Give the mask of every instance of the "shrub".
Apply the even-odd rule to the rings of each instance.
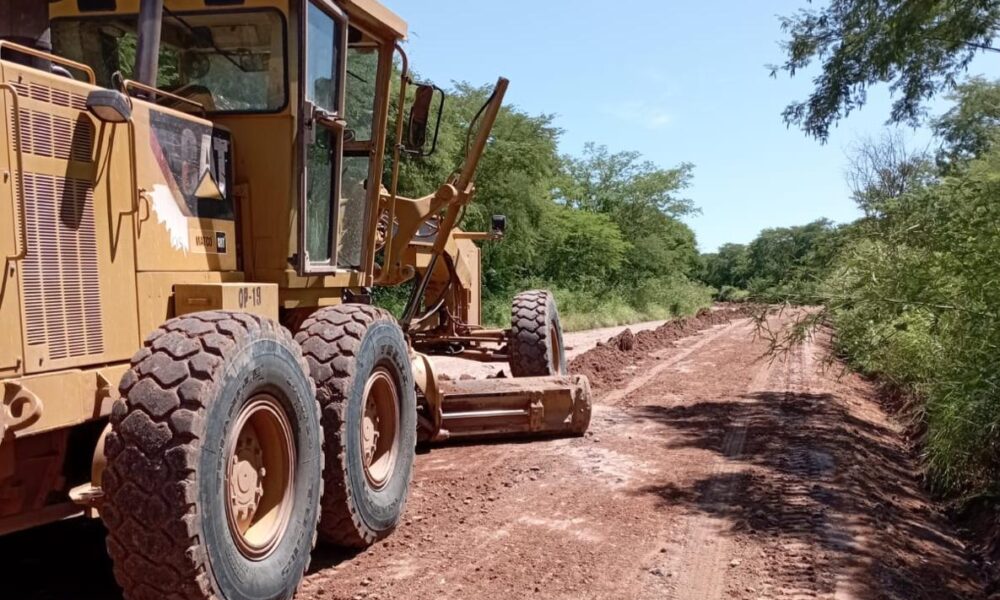
[[[750,295],[750,292],[730,285],[723,285],[714,296],[717,301],[724,302],[743,302],[749,299]]]
[[[921,416],[926,424],[926,455],[931,483],[941,492],[984,493],[1000,483],[1000,311],[1000,231],[994,225],[1000,221],[1000,152],[992,151],[955,176],[904,194],[888,208],[884,218],[870,224],[858,241],[847,246],[825,289],[831,314],[838,330],[838,347],[859,370],[876,375],[924,400]]]

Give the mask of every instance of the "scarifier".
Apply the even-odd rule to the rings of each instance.
[[[85,515],[104,519],[116,577],[128,598],[290,598],[302,578],[315,540],[362,548],[391,533],[405,510],[417,442],[510,435],[581,435],[590,421],[587,379],[568,375],[557,310],[551,293],[537,289],[515,297],[510,329],[487,329],[480,319],[480,254],[475,242],[502,239],[506,220],[496,215],[489,233],[461,231],[461,218],[475,194],[474,178],[508,85],[502,77],[471,125],[465,162],[447,182],[423,198],[398,195],[400,162],[433,152],[444,104],[442,89],[412,82],[403,47],[407,24],[373,0],[0,0],[0,229],[4,268],[0,285],[0,387],[0,534]],[[432,354],[457,354],[510,364],[510,379],[465,380],[436,372]],[[411,285],[409,300],[400,319],[370,304],[372,287]]]

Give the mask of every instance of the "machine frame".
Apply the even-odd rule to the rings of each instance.
[[[407,24],[373,0],[246,0],[221,6],[199,0],[153,0],[119,0],[109,3],[60,0],[48,4],[50,20],[134,18],[136,26],[135,80],[113,75],[102,90],[93,66],[20,44],[0,40],[0,108],[6,131],[0,142],[0,253],[6,257],[0,285],[0,329],[9,334],[0,347],[0,534],[86,514],[97,517],[102,505],[106,438],[118,435],[108,420],[131,381],[148,375],[141,367],[165,324],[185,315],[246,314],[264,323],[282,323],[294,333],[316,326],[317,311],[367,298],[370,287],[413,283],[413,294],[398,327],[404,334],[418,402],[418,437],[423,440],[520,434],[582,434],[589,421],[589,394],[585,378],[565,376],[560,334],[551,296],[537,295],[541,348],[558,333],[560,343],[541,358],[542,377],[480,382],[440,381],[430,357],[416,350],[469,352],[504,361],[511,330],[485,329],[479,322],[479,251],[473,241],[502,237],[502,226],[483,234],[460,231],[460,215],[475,196],[474,177],[508,85],[502,77],[482,112],[468,156],[459,172],[432,193],[414,200],[397,194],[399,165],[406,153],[404,111],[398,110],[393,137],[388,135],[395,59],[399,59],[397,107],[408,106],[412,84],[403,46]],[[279,110],[238,113],[213,111],[213,96],[194,98],[156,87],[164,18],[172,19],[198,43],[217,44],[182,19],[192,14],[266,10],[281,14],[285,101]],[[378,51],[369,140],[353,140],[345,96],[352,43]],[[310,9],[337,24],[336,77],[308,88]],[[328,258],[309,261],[311,165],[322,174],[324,151],[330,161]],[[344,156],[369,159],[363,197],[344,203]],[[350,218],[359,234],[357,265],[342,265],[344,223]],[[317,102],[326,84],[336,87],[329,107]],[[387,158],[392,161],[388,190],[380,184]],[[421,238],[417,232],[432,221],[437,235]],[[273,36],[246,26],[241,35]],[[331,146],[316,146],[323,135]]]

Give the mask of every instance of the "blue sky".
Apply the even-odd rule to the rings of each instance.
[[[417,72],[437,82],[466,81],[478,84],[492,82],[500,74],[512,80],[506,100],[531,113],[555,113],[557,125],[565,130],[560,150],[577,155],[588,140],[608,146],[612,151],[635,150],[664,168],[688,161],[695,165],[693,185],[685,192],[703,212],[688,219],[703,251],[711,251],[724,242],[749,242],[762,228],[802,224],[823,216],[842,223],[858,217],[843,177],[847,151],[860,137],[880,135],[889,112],[890,96],[884,88],[871,91],[868,105],[837,126],[826,146],[783,124],[780,114],[787,102],[805,97],[811,89],[810,73],[771,78],[765,65],[781,62],[779,15],[787,15],[808,4],[805,0],[701,0],[675,1],[509,0],[494,3],[465,0],[382,0],[410,24],[410,38],[406,49]],[[980,57],[969,71],[996,76],[996,62]],[[927,131],[904,129],[914,147],[930,144]],[[929,106],[932,112],[941,112],[947,105],[941,98]]]

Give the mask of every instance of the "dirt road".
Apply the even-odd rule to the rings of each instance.
[[[978,581],[960,542],[919,489],[913,460],[867,384],[824,363],[823,339],[811,341],[778,362],[759,360],[764,343],[752,340],[753,325],[743,319],[702,331],[639,357],[621,382],[600,388],[590,433],[584,438],[439,447],[419,456],[406,520],[396,535],[354,556],[318,549],[299,599],[477,598],[616,598],[704,600],[737,598],[908,599],[980,598]],[[5,592],[13,591],[11,598],[116,598],[97,527],[69,523],[0,540]],[[70,568],[61,578],[44,577],[45,565]]]

